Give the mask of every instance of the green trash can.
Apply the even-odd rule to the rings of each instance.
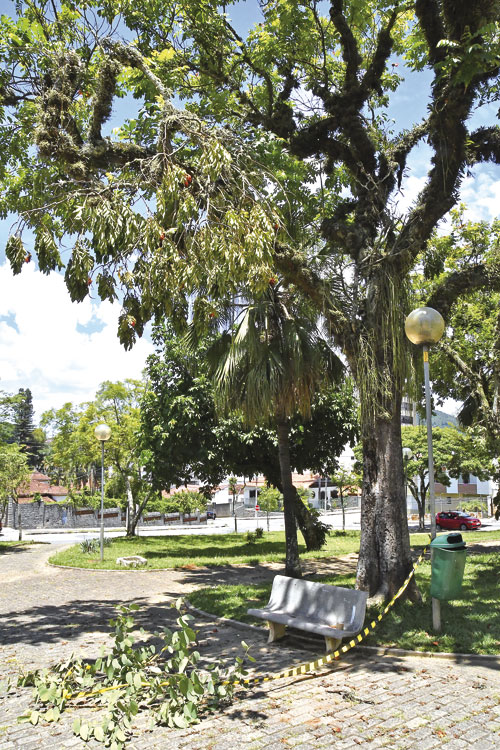
[[[440,600],[452,600],[460,597],[462,586],[466,555],[466,545],[460,533],[450,533],[437,536],[431,543],[431,586],[430,591],[431,597]]]

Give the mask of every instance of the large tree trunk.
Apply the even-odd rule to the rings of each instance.
[[[378,600],[386,600],[395,594],[412,568],[412,560],[409,542],[403,469],[400,416],[400,399],[393,389],[390,407],[390,417],[374,416],[374,423],[363,427],[363,482],[361,508],[361,539],[356,584],[358,588],[368,591],[370,596]],[[413,580],[408,590],[408,595],[415,600],[421,597]]]
[[[420,488],[420,496],[418,500],[419,512],[419,529],[424,531],[425,527],[425,513],[426,497],[427,493],[424,480],[425,479],[421,478]]]
[[[286,420],[277,420],[277,427],[278,445],[281,479],[283,491],[284,507],[284,514],[286,549],[286,556],[285,575],[297,578],[302,576],[299,557],[295,511],[295,502],[296,490],[292,483],[292,474],[290,460],[288,425]]]
[[[304,538],[306,545],[308,551],[320,550],[325,545],[328,527],[323,523],[305,505],[294,488],[295,492],[295,512],[297,524]]]
[[[325,545],[328,527],[303,503],[294,486],[294,508],[296,523],[303,536],[308,551],[320,550]],[[272,485],[276,487],[284,494],[278,455],[278,462],[269,462],[265,472],[266,479]]]
[[[127,504],[127,521],[126,536],[131,537],[136,535],[136,529],[138,517],[136,513],[136,509],[130,481],[128,475],[125,480],[126,482]]]

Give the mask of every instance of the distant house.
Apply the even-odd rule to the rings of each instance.
[[[18,500],[19,504],[32,503],[38,494],[45,503],[53,503],[65,501],[69,493],[68,489],[64,487],[52,485],[48,476],[35,470],[31,475],[29,483],[18,491]]]

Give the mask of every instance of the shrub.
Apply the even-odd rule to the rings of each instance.
[[[100,539],[84,539],[80,544],[81,551],[86,554],[94,554],[100,551]],[[112,538],[108,537],[103,537],[103,547],[110,547],[112,544]]]
[[[133,631],[136,627],[132,612],[140,608],[136,605],[117,607],[118,616],[109,623],[114,629],[114,645],[108,654],[104,653],[94,662],[90,664],[75,656],[46,670],[39,670],[22,675],[17,686],[33,686],[35,708],[18,719],[35,725],[40,721],[57,722],[66,708],[77,709],[85,698],[85,705],[105,709],[104,717],[90,723],[88,716],[81,718],[77,715],[73,723],[73,732],[85,742],[92,739],[116,750],[120,750],[131,737],[131,727],[135,716],[141,711],[149,711],[153,722],[173,728],[184,728],[199,721],[199,716],[227,701],[231,698],[235,682],[247,674],[243,669],[243,658],[238,657],[234,665],[228,667],[216,662],[201,669],[196,665],[201,655],[194,649],[196,634],[190,627],[191,616],[181,614],[182,601],[178,600],[175,605],[179,615],[176,620],[179,630],[173,632],[166,628],[162,633],[154,633],[162,642],[158,649],[153,645],[134,645]],[[248,660],[255,661],[248,654],[248,647],[242,642]]]

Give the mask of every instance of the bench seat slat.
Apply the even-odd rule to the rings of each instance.
[[[327,637],[332,638],[343,638],[357,634],[360,630],[355,630],[351,631],[337,628],[323,624],[317,621],[316,622],[277,611],[273,611],[262,609],[248,609],[248,614],[256,617],[288,626]]]

